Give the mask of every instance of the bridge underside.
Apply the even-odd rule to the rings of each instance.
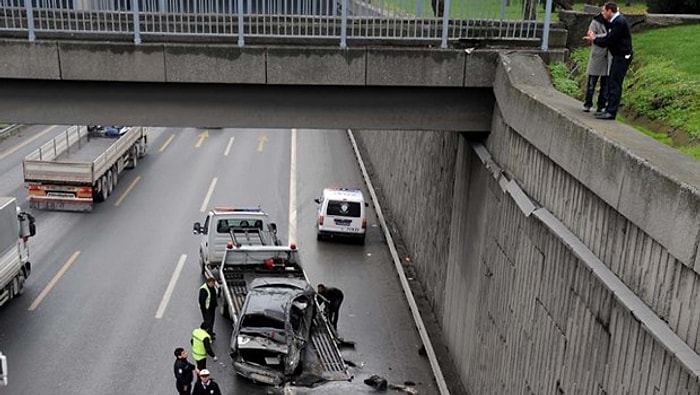
[[[198,127],[299,128],[346,129],[438,130],[470,132],[489,132],[495,99],[491,88],[389,87],[368,87],[287,85],[202,84],[31,80],[21,79],[0,79],[0,118],[3,122],[42,124],[128,124],[148,126]]]

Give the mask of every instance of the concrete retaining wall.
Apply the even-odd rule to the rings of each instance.
[[[467,392],[474,394],[532,393],[537,394],[700,394],[698,379],[700,371],[698,244],[700,237],[700,163],[615,122],[583,119],[577,102],[553,90],[540,60],[522,56],[502,57],[499,63],[493,87],[498,102],[486,146],[493,160],[476,155],[464,135],[421,132],[394,133],[360,132],[356,134],[374,169],[375,181],[415,263],[419,278],[443,331],[434,334],[447,344]]]

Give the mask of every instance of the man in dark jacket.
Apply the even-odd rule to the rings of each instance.
[[[180,395],[191,395],[192,383],[195,374],[199,372],[195,366],[187,360],[188,352],[181,347],[175,348],[174,354],[176,358],[174,365],[174,372],[176,380],[176,386],[177,390]]]
[[[324,298],[323,302],[326,306],[328,317],[333,327],[337,331],[337,324],[339,316],[339,310],[344,298],[342,291],[336,288],[331,287],[327,287],[323,284],[318,284],[317,288],[318,294]]]
[[[609,75],[608,96],[608,104],[605,112],[594,114],[597,119],[615,120],[619,106],[622,92],[623,81],[633,57],[633,52],[631,34],[629,25],[626,19],[619,11],[616,3],[608,2],[603,7],[603,14],[605,18],[609,23],[609,31],[606,37],[597,37],[593,31],[589,31],[585,39],[597,45],[608,49],[612,58]]]
[[[203,320],[209,322],[209,330],[212,340],[215,340],[216,336],[214,329],[214,322],[216,314],[217,302],[216,279],[209,277],[206,281],[199,289],[198,302]]]
[[[194,388],[192,395],[222,395],[221,391],[218,385],[214,380],[210,378],[210,373],[207,369],[203,369],[199,374],[199,380],[195,383]]]

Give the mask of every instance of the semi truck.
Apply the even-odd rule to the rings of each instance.
[[[269,221],[268,214],[259,207],[225,207],[221,206],[213,208],[209,211],[203,223],[197,222],[193,223],[193,234],[200,235],[199,262],[201,273],[205,275],[205,267],[215,271],[222,261],[226,244],[235,237],[237,243],[248,245],[280,245],[277,235],[277,229],[276,224]]]
[[[31,208],[71,211],[91,211],[95,203],[106,200],[115,188],[120,175],[125,168],[136,168],[139,159],[145,155],[147,146],[147,129],[143,127],[126,127],[94,125],[90,126],[71,126],[26,156],[23,161],[23,172],[25,184],[28,190]]]
[[[298,385],[313,385],[328,381],[350,381],[346,365],[339,348],[339,340],[334,332],[300,263],[298,250],[294,244],[289,246],[269,245],[245,245],[232,233],[232,238],[225,248],[220,268],[215,273],[205,268],[207,275],[216,278],[219,288],[217,292],[222,315],[234,321],[231,343],[231,354],[234,372],[256,382],[272,385],[291,383]]]
[[[35,218],[29,214],[20,210],[15,197],[0,197],[0,307],[23,292],[24,284],[31,271],[31,265],[29,261],[29,255],[28,240],[36,234]]]
[[[8,382],[7,365],[7,361],[6,356],[1,353],[3,352],[0,352],[0,382],[3,386],[7,386]]]

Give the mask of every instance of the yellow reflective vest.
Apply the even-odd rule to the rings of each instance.
[[[201,289],[205,289],[207,293],[207,297],[206,299],[204,308],[207,310],[209,309],[211,300],[211,293],[209,288],[205,282],[200,288]]]
[[[198,361],[206,358],[207,354],[206,349],[204,343],[204,339],[208,338],[211,343],[211,337],[208,332],[200,328],[195,328],[192,333],[192,354],[195,361]]]

